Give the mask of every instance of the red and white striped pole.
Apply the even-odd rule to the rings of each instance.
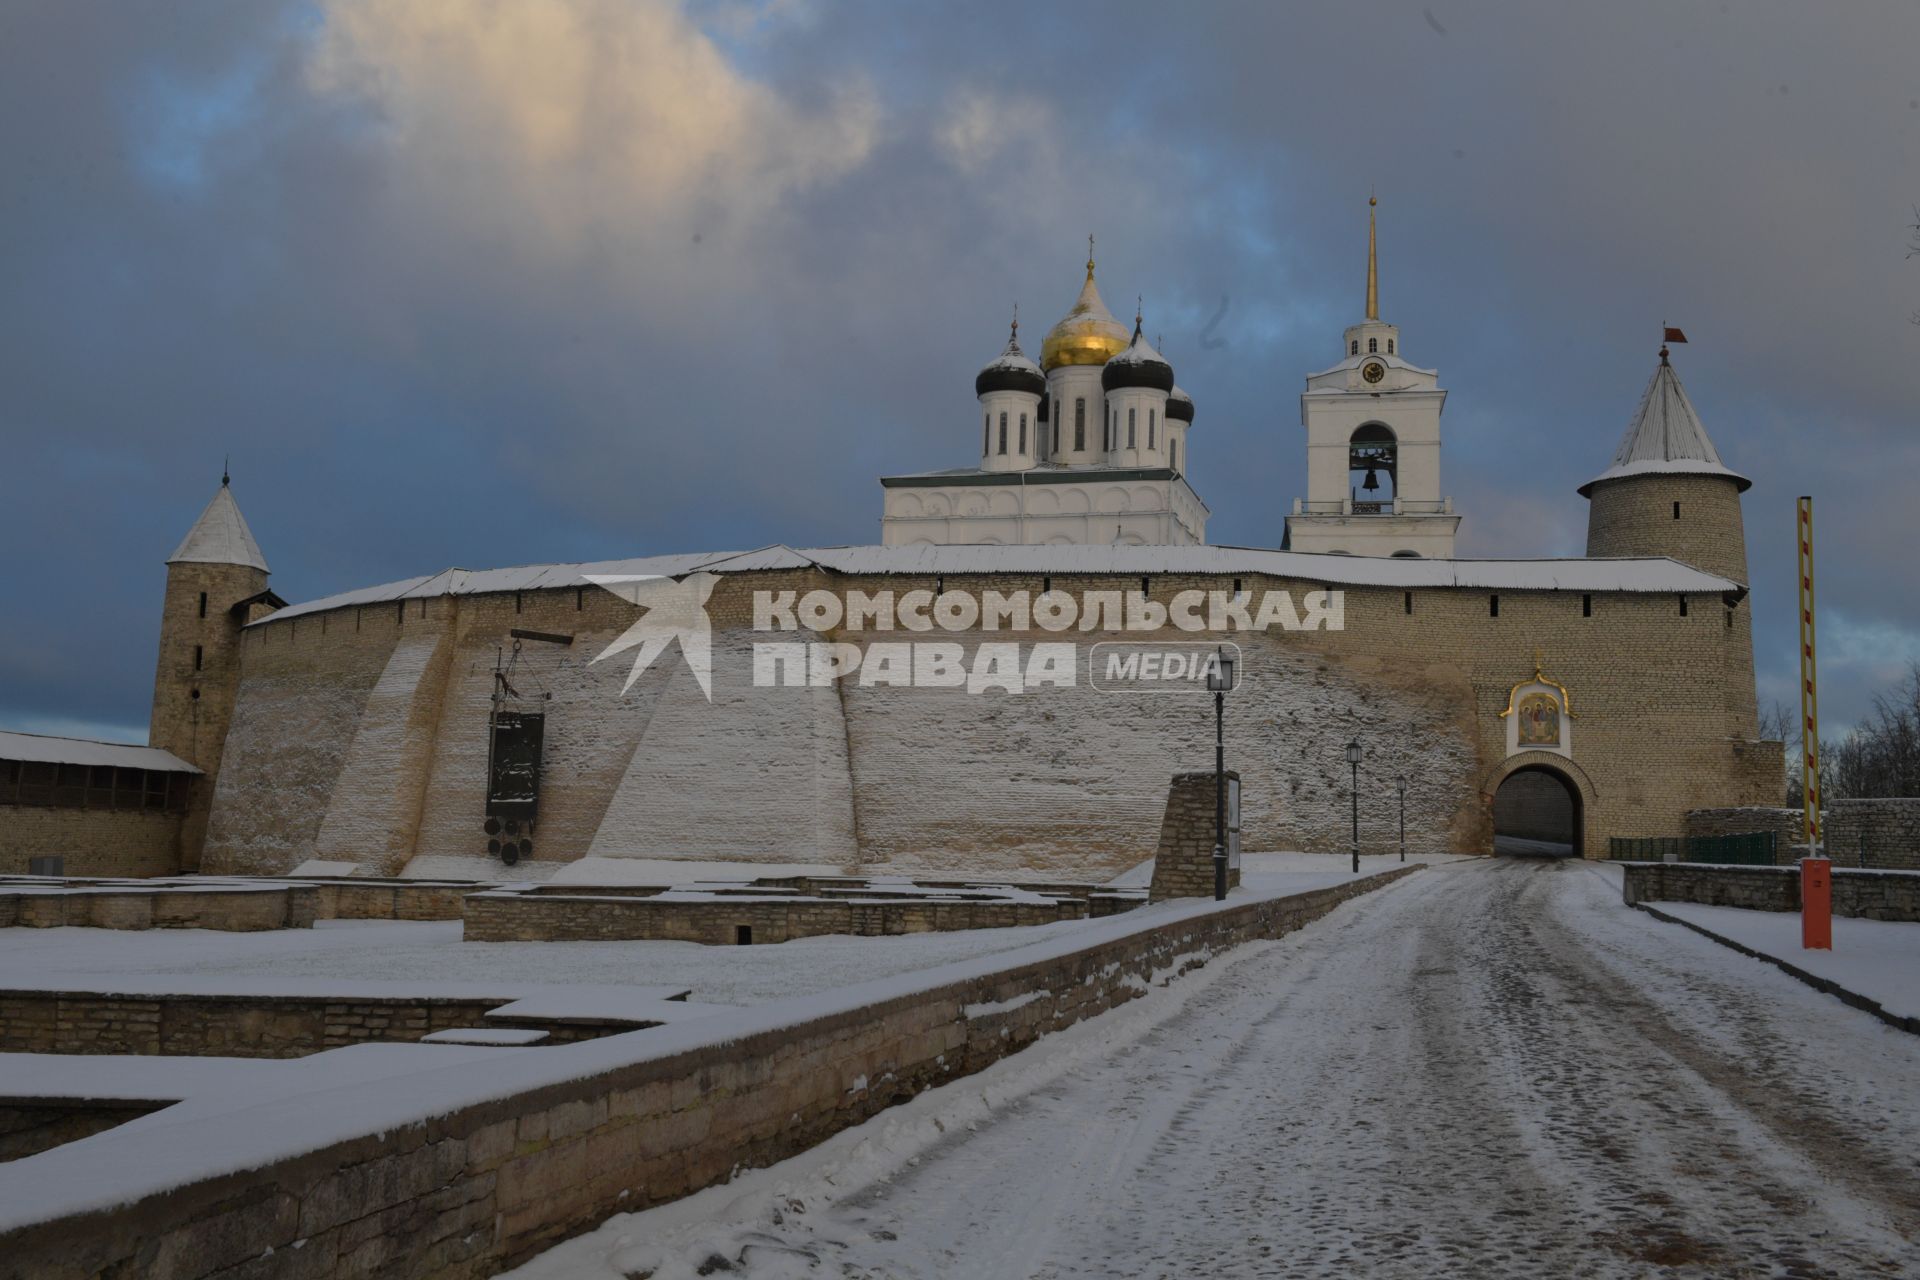
[[[1812,498],[1804,495],[1797,501],[1798,599],[1801,680],[1803,797],[1807,856],[1800,861],[1803,949],[1832,949],[1830,861],[1823,854],[1817,698]]]

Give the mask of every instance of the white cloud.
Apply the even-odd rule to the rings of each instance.
[[[861,81],[848,81],[818,106],[795,104],[741,74],[678,6],[651,0],[330,0],[309,75],[317,92],[371,103],[383,121],[401,199],[429,218],[488,223],[504,249],[564,255],[596,248],[605,238],[642,248],[656,231],[684,241],[688,221],[720,219],[737,228],[762,221],[794,192],[839,177],[869,158],[879,133],[877,99]]]

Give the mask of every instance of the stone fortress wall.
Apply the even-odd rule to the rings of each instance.
[[[752,630],[753,592],[931,590],[1139,594],[1164,603],[1182,590],[1231,591],[1236,580],[1209,575],[853,575],[813,568],[721,573],[706,609],[713,622],[713,701],[706,701],[676,650],[666,652],[622,695],[629,658],[590,663],[640,612],[596,586],[441,596],[271,617],[244,630],[232,725],[214,799],[202,866],[216,873],[283,874],[310,857],[358,862],[366,874],[397,874],[416,856],[484,858],[483,810],[493,672],[515,628],[573,636],[570,646],[523,641],[509,707],[545,712],[544,778],[532,859],[552,863],[589,855],[677,857],[1103,878],[1152,857],[1169,774],[1212,767],[1212,709],[1206,693],[1106,692],[1086,684],[1087,645],[1140,632],[781,633]],[[1490,848],[1492,794],[1507,773],[1530,762],[1560,769],[1581,794],[1586,852],[1604,851],[1605,836],[1677,833],[1690,809],[1778,801],[1780,744],[1757,742],[1746,602],[1639,592],[1501,591],[1497,617],[1486,589],[1346,586],[1341,631],[1163,633],[1173,641],[1231,639],[1243,650],[1243,685],[1227,700],[1228,763],[1245,777],[1244,847],[1344,850],[1348,840],[1346,741],[1363,743],[1361,845],[1379,853],[1397,848],[1396,776],[1408,778],[1408,842],[1418,850]],[[859,685],[857,678],[815,688],[751,688],[753,643],[833,640],[1076,641],[1082,648],[1079,684],[1015,694]],[[1502,711],[1511,687],[1534,672],[1535,654],[1573,698],[1571,760],[1538,751],[1508,756]],[[1248,573],[1238,581],[1251,594],[1286,588],[1297,599],[1324,584]]]

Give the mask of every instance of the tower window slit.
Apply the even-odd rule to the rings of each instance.
[[[1672,505],[1672,518],[1678,521],[1681,517],[1680,503],[1676,500]]]
[[[1148,577],[1143,575],[1140,580],[1140,591],[1143,598],[1147,598],[1150,593],[1150,582]]]
[[[1086,399],[1082,397],[1075,400],[1075,416],[1074,449],[1078,451],[1084,451],[1086,447]]]
[[[194,648],[194,670],[197,672],[203,670],[203,646],[197,644]]]
[[[1583,594],[1582,599],[1582,617],[1592,617],[1592,598],[1591,594]]]
[[[991,453],[991,412],[983,416],[983,454]]]
[[[1179,466],[1179,448],[1177,440],[1170,440],[1169,447],[1169,468],[1177,471]]]
[[[208,593],[204,592],[200,592],[198,598],[198,613],[199,617],[204,619],[208,613]]]
[[[584,588],[576,588],[576,611],[582,611],[584,606]]]
[[[1027,452],[1028,414],[1022,413],[1019,419],[1018,444],[1018,452],[1023,455]]]
[[[1679,604],[1679,616],[1684,617],[1688,616],[1688,601],[1686,595],[1681,595],[1678,600]]]
[[[1500,597],[1496,594],[1489,596],[1490,608],[1489,617],[1499,617]]]
[[[521,613],[523,605],[523,593],[519,591],[515,591],[515,609],[516,613]]]
[[[1147,446],[1150,451],[1156,447],[1156,431],[1157,411],[1150,407],[1149,414],[1149,425]]]
[[[1137,438],[1136,433],[1136,420],[1137,410],[1130,406],[1128,416],[1127,448],[1131,449],[1136,447]]]
[[[404,624],[404,611],[405,609],[404,600],[397,603],[397,614],[396,621],[400,624]],[[518,611],[518,599],[516,596],[516,611]]]
[[[1403,607],[1405,615],[1412,615],[1413,611],[1413,593],[1410,591],[1405,591],[1403,601]]]
[[[1008,450],[1008,414],[1004,411],[999,414],[997,452],[1001,455],[1005,455]]]

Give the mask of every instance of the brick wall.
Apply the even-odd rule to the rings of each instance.
[[[1920,798],[1871,798],[1830,800],[1826,812],[1825,849],[1836,865],[1876,868],[1920,869]]]
[[[827,934],[870,936],[1034,925],[1087,917],[1088,901],[1071,898],[1041,903],[973,901],[875,901],[725,897],[706,901],[662,900],[648,896],[568,895],[549,891],[535,894],[496,892],[471,895],[466,899],[463,938],[469,942],[534,941],[671,940],[733,946],[744,940],[757,945]]]
[[[1776,835],[1776,858],[1784,863],[1792,857],[1791,851],[1794,845],[1804,843],[1804,809],[1756,805],[1694,810],[1687,813],[1685,831],[1689,837],[1707,837],[1772,832]]]
[[[268,621],[245,632],[229,765],[217,780],[206,865],[224,872],[283,874],[342,832],[334,851],[385,871],[401,856],[483,855],[486,725],[494,659],[513,626],[574,635],[572,646],[526,645],[517,676],[547,715],[545,770],[533,859],[564,862],[586,854],[703,857],[1103,879],[1153,856],[1168,775],[1212,766],[1212,714],[1206,696],[1051,688],[1014,696],[858,684],[821,689],[752,689],[753,642],[876,638],[876,633],[754,633],[750,629],[753,591],[931,590],[934,579],[785,571],[723,575],[713,593],[714,686],[709,702],[671,651],[622,694],[626,663],[590,661],[636,617],[634,607],[595,587],[441,598]],[[1579,592],[1508,592],[1494,618],[1486,591],[1345,588],[1345,631],[1240,633],[1244,683],[1227,701],[1228,762],[1246,778],[1245,847],[1339,851],[1347,846],[1347,740],[1363,742],[1362,851],[1393,852],[1398,842],[1390,779],[1406,774],[1408,838],[1417,848],[1489,849],[1492,817],[1479,788],[1505,755],[1503,709],[1511,685],[1532,673],[1534,651],[1574,695],[1573,760],[1594,783],[1583,846],[1604,851],[1606,836],[1674,834],[1690,809],[1778,800],[1779,744],[1756,742],[1747,605],[1695,597],[1683,617],[1676,597],[1599,593],[1585,614]],[[446,646],[444,679],[425,674],[394,696],[398,654],[415,643]],[[942,631],[919,639],[1094,642],[1118,635]],[[1040,575],[951,576],[947,589],[1041,592]],[[1158,574],[1148,588],[1162,604],[1182,589],[1227,590],[1232,579]],[[1139,579],[1055,575],[1056,591],[1139,593]],[[1289,590],[1296,598],[1320,584],[1244,574],[1246,591]]]
[[[1171,782],[1154,862],[1150,901],[1177,897],[1212,897],[1215,891],[1214,849],[1220,801],[1213,771],[1176,774]],[[1230,866],[1226,874],[1229,890],[1240,883],[1240,869]],[[1228,769],[1222,777],[1229,784],[1239,779],[1238,773]]]
[[[165,928],[253,931],[312,927],[318,903],[314,887],[301,885],[256,885],[243,888],[193,888],[169,884],[153,887],[88,886],[62,889],[10,889],[0,884],[0,925],[41,928],[69,926],[125,930]]]
[[[746,1030],[757,1011],[741,1011],[742,1027],[716,1024],[713,1040],[676,1052],[605,1067],[489,1101],[455,1106],[418,1124],[391,1124],[315,1151],[218,1176],[202,1176],[109,1210],[57,1216],[0,1235],[0,1278],[54,1280],[103,1274],[199,1277],[245,1273],[258,1276],[490,1276],[598,1224],[616,1211],[643,1209],[784,1158],[939,1083],[979,1070],[1054,1031],[1133,999],[1151,982],[1198,964],[1212,951],[1294,930],[1348,900],[1419,868],[1414,866],[1319,891],[1198,911],[1084,947],[876,1001]],[[48,1154],[111,1160],[105,1144]],[[572,1049],[556,1049],[536,1060],[565,1067]],[[335,1105],[352,1108],[351,1092],[342,1092]]]
[[[445,999],[422,997],[340,999],[274,996],[117,995],[99,991],[0,990],[0,1052],[218,1056],[265,1058],[298,1057],[351,1044],[377,1041],[406,1042],[443,1029],[485,1025],[484,1014],[509,1002],[509,997]]]
[[[64,859],[64,875],[146,877],[178,874],[181,869],[181,835],[184,816],[178,813],[7,805],[0,807],[0,874],[27,874],[30,858],[56,854]],[[195,779],[194,790],[211,790],[204,779]]]
[[[1782,912],[1801,910],[1799,867],[1741,867],[1678,863],[1625,865],[1623,896],[1628,905],[1643,901],[1674,901]],[[1836,916],[1920,923],[1920,874],[1852,870],[1835,867],[1832,872],[1832,909]]]

